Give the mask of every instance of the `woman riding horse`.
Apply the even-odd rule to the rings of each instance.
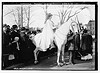
[[[64,64],[65,64],[64,57],[64,51],[65,45],[67,41],[67,38],[66,38],[71,26],[71,22],[72,22],[70,18],[67,22],[66,22],[63,24],[57,29],[55,30],[57,31],[53,32],[53,22],[51,20],[51,16],[53,15],[49,14],[48,13],[47,19],[45,23],[45,25],[42,32],[35,35],[35,37],[33,34],[33,37],[31,39],[36,46],[36,49],[34,51],[35,60],[34,63],[37,64],[38,63],[37,59],[38,60],[37,58],[39,53],[39,51],[46,51],[49,47],[50,49],[51,44],[53,44],[53,40],[54,41],[57,47],[57,65],[60,66]],[[60,54],[62,57],[61,56],[62,59],[62,63],[60,63]],[[74,29],[75,29],[76,32],[77,28],[76,25]]]
[[[35,62],[34,63],[37,63],[38,61],[37,61],[37,56],[36,53],[38,50],[45,51],[49,48],[51,49],[53,47],[53,40],[54,40],[53,21],[51,19],[52,18],[52,14],[51,13],[47,14],[46,21],[45,21],[45,25],[42,31],[42,33],[40,33],[35,36],[39,36],[39,37],[35,38],[35,41],[38,41],[39,43],[36,43],[37,48],[34,50]],[[38,45],[37,44],[38,44]],[[37,49],[38,48],[38,49]]]

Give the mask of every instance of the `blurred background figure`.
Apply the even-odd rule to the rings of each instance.
[[[65,64],[75,64],[74,59],[74,57],[75,53],[74,55],[75,50],[74,45],[74,36],[75,36],[73,32],[70,30],[69,34],[67,36],[67,44],[68,48],[67,46],[69,55],[69,61]]]
[[[92,48],[93,45],[93,42],[92,37],[89,32],[91,32],[85,28],[84,29],[81,41],[82,41],[81,45],[82,53],[83,57],[80,59],[85,60],[92,59],[92,55],[93,51],[92,53],[93,46]]]
[[[10,26],[6,24],[4,24],[3,27],[3,35],[2,33],[3,40],[2,38],[3,42],[3,46],[1,47],[3,47],[2,52],[3,64],[4,69],[5,67],[9,66],[8,60],[11,48],[10,50],[10,41],[11,43],[10,34]]]
[[[26,63],[31,60],[34,59],[34,55],[33,52],[35,48],[35,46],[29,38],[29,35],[32,34],[29,30],[28,32],[25,27],[22,27],[20,33],[20,46],[19,44],[20,48],[20,60],[22,63]],[[27,35],[26,33],[27,31]]]

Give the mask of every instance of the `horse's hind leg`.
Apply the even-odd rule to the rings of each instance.
[[[34,57],[35,59],[34,64],[37,64],[38,63],[37,56],[39,55],[36,55],[40,53],[38,52],[39,50],[37,47],[34,51]]]

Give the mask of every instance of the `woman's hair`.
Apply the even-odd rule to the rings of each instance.
[[[47,15],[47,19],[49,19],[52,15],[53,14],[49,13]]]
[[[46,21],[53,15],[51,13],[47,13],[46,19],[45,22],[46,24]]]

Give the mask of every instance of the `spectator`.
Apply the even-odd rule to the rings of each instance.
[[[81,47],[83,52],[83,55],[92,54],[92,36],[88,34],[88,30],[84,29],[82,39],[82,43]]]
[[[8,64],[8,58],[10,53],[10,42],[11,40],[10,40],[10,34],[9,34],[10,33],[10,30],[8,30],[8,25],[6,24],[3,26],[3,48],[2,47],[3,65],[4,65],[4,67],[6,67],[10,65]],[[9,31],[9,32],[8,32]]]
[[[70,33],[68,35],[67,40],[68,42],[67,43],[69,50],[68,48],[69,56],[69,62],[65,64],[75,64],[74,61],[74,50],[75,52],[74,43],[74,34],[70,29]]]
[[[19,63],[19,53],[20,51],[19,46],[20,34],[18,33],[18,29],[17,25],[13,25],[12,27],[11,38],[11,50],[12,54],[14,54],[15,59],[15,63]]]
[[[29,34],[31,34],[29,32],[26,34],[25,35],[26,29],[22,28],[20,34],[21,38],[20,39],[20,56],[21,62],[25,62],[24,63],[32,59],[33,59],[33,52],[35,48],[35,46],[29,38]]]

